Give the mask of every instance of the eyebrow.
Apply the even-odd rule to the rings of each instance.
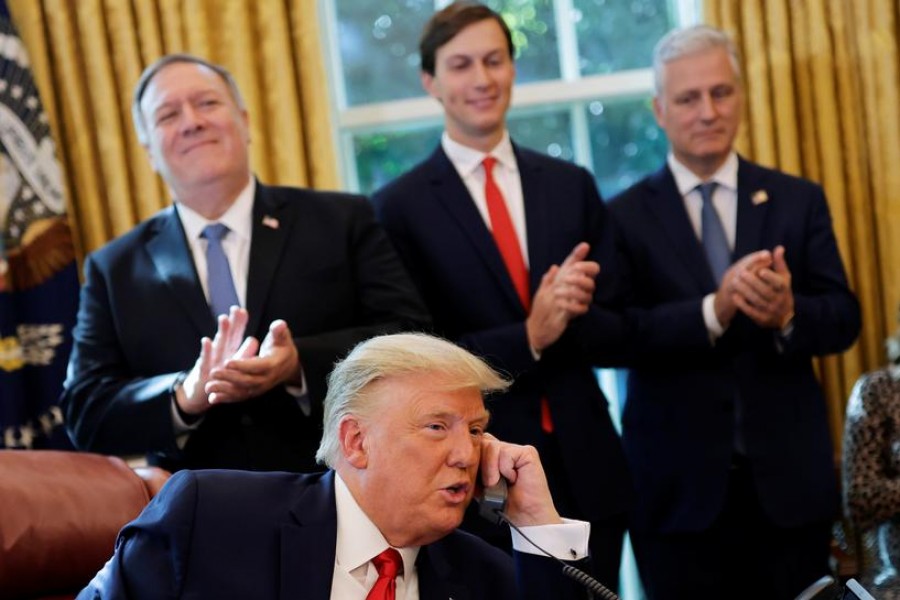
[[[226,97],[227,94],[210,86],[209,88],[204,88],[190,93],[187,97],[190,102],[207,96],[212,95],[219,97]],[[157,106],[152,108],[152,114],[155,114],[159,110],[170,105],[179,103],[179,101],[175,99],[171,99],[163,98],[163,101],[158,104]]]
[[[462,51],[447,56],[443,59],[449,61],[456,59],[474,59],[492,57],[499,54],[502,55],[504,51],[504,47],[498,47],[489,50],[483,53],[479,53]]]
[[[450,411],[437,411],[425,414],[421,417],[426,420],[433,419],[463,420],[458,413]],[[487,423],[490,418],[490,413],[486,410],[475,418],[468,422],[483,423],[481,422]]]

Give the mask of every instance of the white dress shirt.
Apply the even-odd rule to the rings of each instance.
[[[337,517],[336,551],[330,600],[364,600],[379,577],[372,559],[390,546],[380,531],[362,510],[339,474],[335,473],[335,490]],[[566,519],[564,524],[528,527],[522,528],[526,535],[554,555],[564,560],[579,560],[587,557],[590,523]],[[420,547],[394,548],[400,553],[403,563],[403,573],[396,578],[396,600],[419,600],[419,589],[416,562]],[[513,548],[520,552],[544,555],[513,530]]]
[[[722,224],[729,247],[733,251],[735,245],[737,217],[737,191],[738,159],[736,153],[732,151],[723,164],[708,180],[702,180],[676,159],[671,152],[668,156],[668,165],[673,175],[677,188],[683,199],[685,208],[698,240],[701,240],[701,220],[702,198],[697,186],[707,181],[715,181],[717,185],[713,191],[712,202]],[[703,317],[712,342],[725,333],[725,329],[716,318],[714,304],[715,292],[704,297],[702,305]]]
[[[525,209],[520,175],[509,134],[505,131],[501,141],[487,154],[455,142],[444,132],[441,143],[443,149],[467,188],[488,229],[492,230],[485,194],[485,171],[481,162],[487,157],[492,155],[497,161],[492,170],[494,180],[504,198],[511,221],[515,230],[526,267],[529,266]]]

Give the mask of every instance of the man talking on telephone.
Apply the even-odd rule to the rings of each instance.
[[[482,394],[504,390],[508,384],[481,360],[449,342],[423,334],[400,334],[377,337],[358,345],[331,373],[325,405],[324,432],[316,458],[331,468],[327,472],[307,475],[237,471],[183,471],[174,475],[141,515],[120,532],[114,556],[78,598],[285,598],[361,600],[581,598],[575,583],[564,578],[558,562],[546,557],[519,533],[513,533],[514,559],[476,537],[456,530],[478,484],[493,485],[502,477],[509,482],[506,514],[532,541],[555,556],[572,562],[586,558],[590,524],[562,519],[556,511],[537,452],[532,447],[503,443],[485,432],[489,417]]]

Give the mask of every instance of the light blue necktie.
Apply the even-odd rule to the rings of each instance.
[[[700,192],[703,202],[701,212],[701,234],[702,242],[708,261],[717,284],[721,283],[724,274],[731,263],[731,252],[723,226],[712,202],[712,195],[717,183],[712,181],[700,184],[697,188]]]
[[[206,255],[207,259],[207,278],[210,306],[214,317],[223,314],[227,314],[231,306],[240,306],[227,257],[222,247],[221,241],[230,231],[226,225],[219,223],[214,223],[205,227],[200,236],[208,240]]]

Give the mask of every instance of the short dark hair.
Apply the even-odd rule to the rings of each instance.
[[[468,0],[457,0],[433,15],[426,24],[421,35],[419,45],[421,64],[421,70],[433,76],[435,72],[435,58],[437,50],[452,39],[465,28],[474,23],[489,19],[496,21],[506,37],[510,58],[514,60],[514,48],[511,31],[501,15],[481,3]]]

